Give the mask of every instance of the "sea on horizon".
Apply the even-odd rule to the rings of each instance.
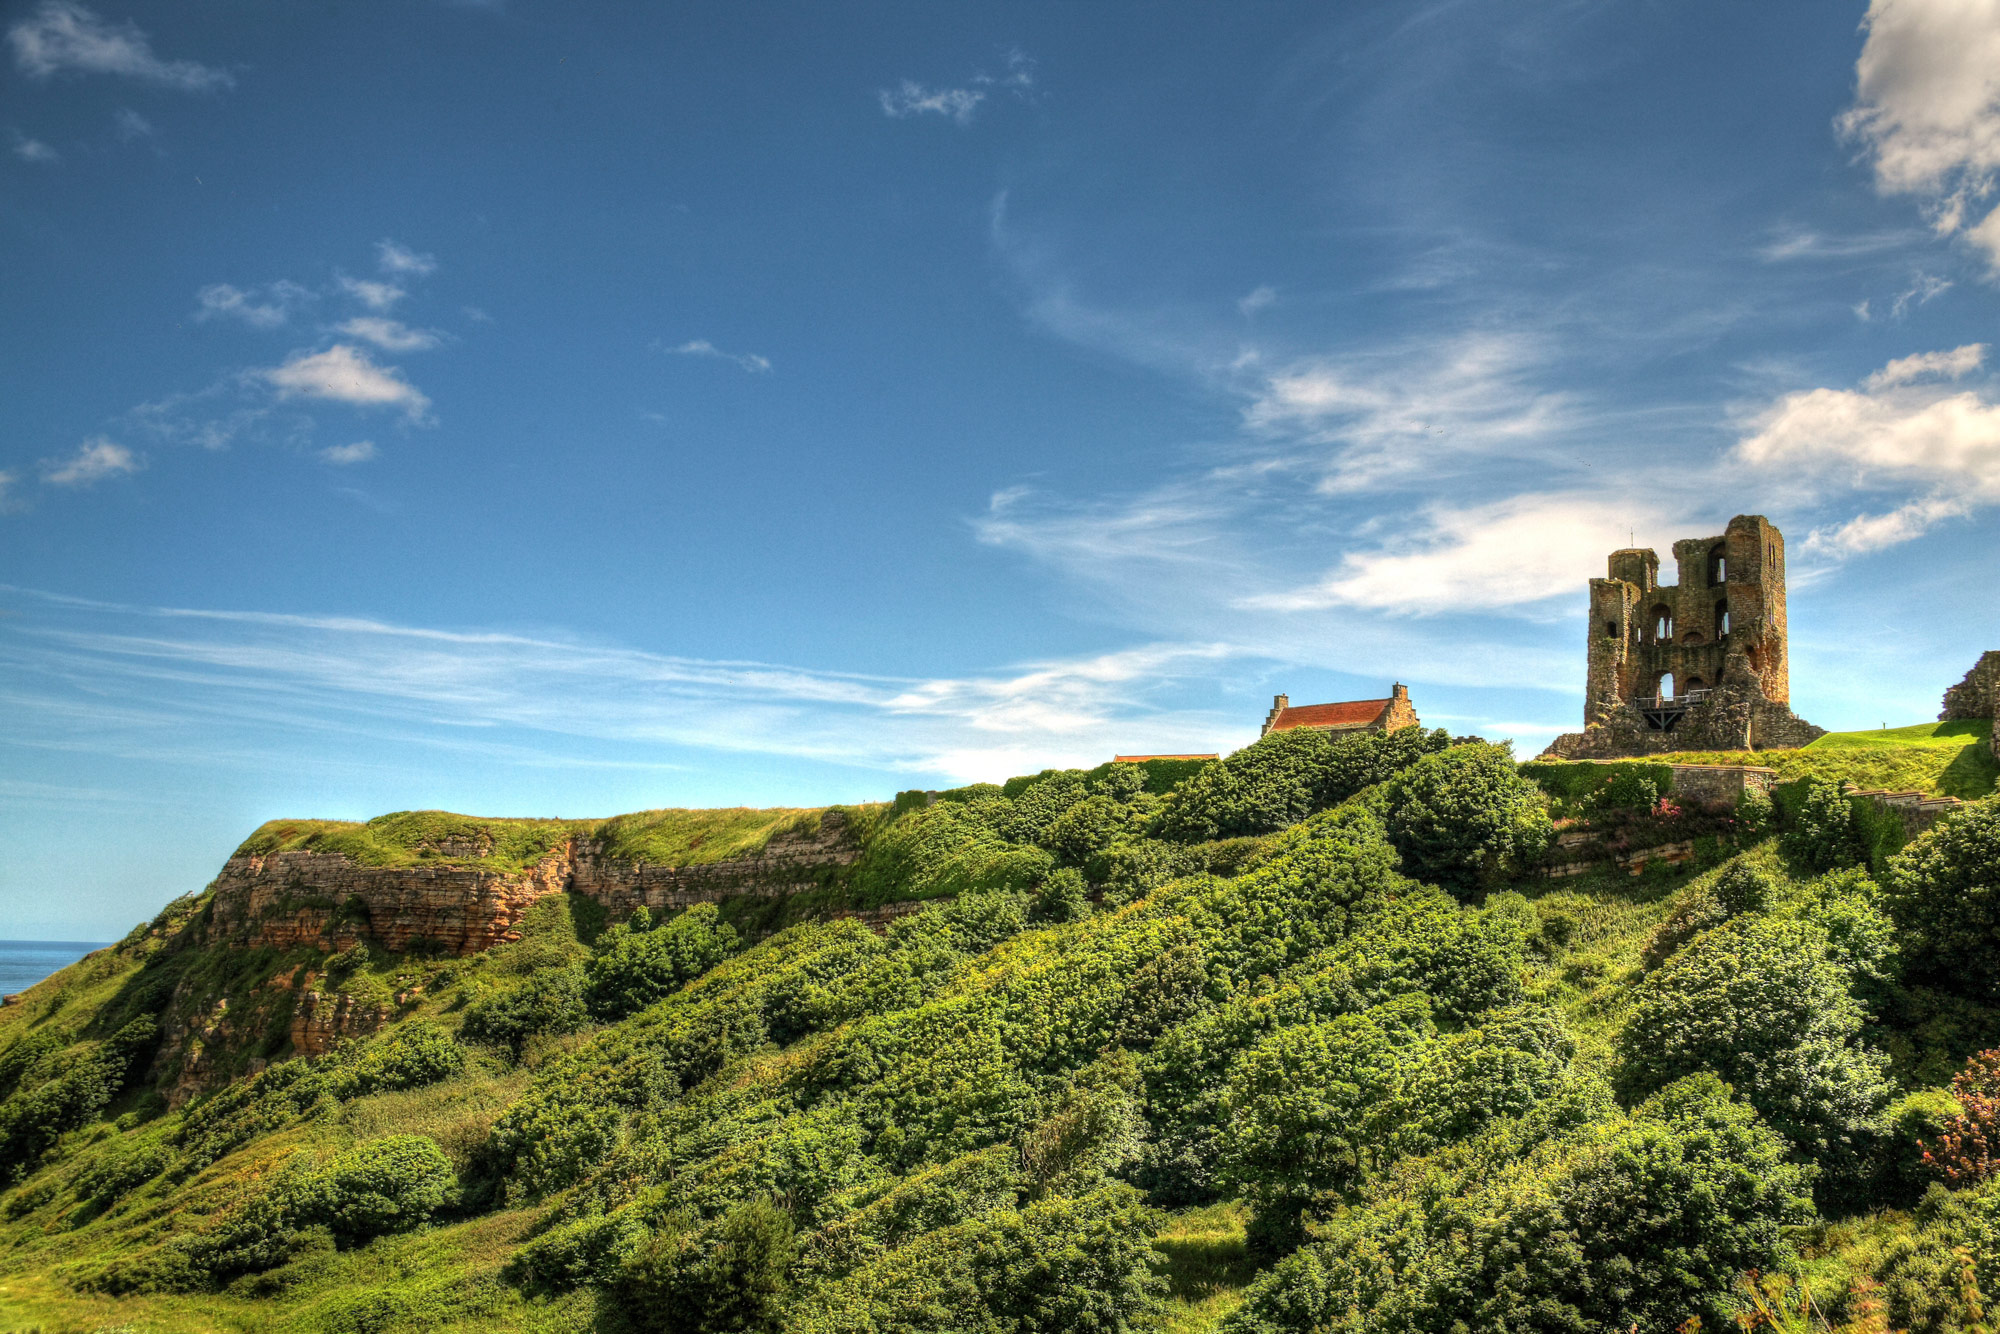
[[[14,994],[22,991],[110,942],[40,941],[0,940],[0,994]]]

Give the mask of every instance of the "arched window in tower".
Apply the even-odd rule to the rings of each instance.
[[[1715,624],[1717,637],[1726,637],[1730,632],[1730,619],[1727,603],[1717,603],[1715,613]]]
[[[1674,633],[1673,617],[1671,609],[1664,604],[1659,604],[1649,614],[1648,620],[1653,642],[1665,642],[1671,639]]]
[[[1726,547],[1718,546],[1710,553],[1709,568],[1709,582],[1711,586],[1719,586],[1727,581],[1727,566]]]
[[[1660,701],[1664,702],[1672,700],[1675,696],[1675,684],[1672,672],[1662,673],[1657,684],[1656,693]]]

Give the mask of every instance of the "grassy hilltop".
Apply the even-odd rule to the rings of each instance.
[[[877,933],[853,918],[758,923],[712,906],[612,923],[590,902],[554,894],[531,908],[522,940],[461,959],[364,950],[249,960],[198,942],[208,897],[193,896],[0,1011],[0,1330],[87,1331],[1007,1331],[1668,1331],[1684,1329],[1976,1331],[2000,1282],[2000,1055],[2000,857],[2000,803],[1982,799],[1906,846],[1834,781],[1986,796],[1994,778],[1972,732],[1926,727],[1828,737],[1804,751],[1754,756],[1788,779],[1778,801],[1709,812],[1676,805],[1651,766],[1516,766],[1503,749],[1412,731],[1374,738],[1287,731],[1216,763],[1049,772],[856,811],[861,857],[837,890],[841,903],[936,900]],[[494,821],[419,811],[363,823],[274,822],[243,851],[336,850],[367,864],[525,866],[572,837],[669,865],[738,858],[817,825],[817,811],[652,812],[605,821]],[[238,975],[253,988],[294,969],[393,1001],[393,1023],[320,1059],[291,1059],[280,1029],[241,1078],[169,1108],[161,1027],[216,1020],[175,1008],[188,979]],[[1696,860],[1623,875],[1612,853],[1692,844]],[[1539,874],[1557,841],[1598,868],[1560,881]]]

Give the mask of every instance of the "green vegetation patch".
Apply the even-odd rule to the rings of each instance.
[[[1990,749],[1990,720],[1930,723],[1864,732],[1829,733],[1801,749],[1753,752],[1675,752],[1652,757],[1654,764],[1756,765],[1774,769],[1782,780],[1822,777],[1848,781],[1858,787],[1914,791],[1973,799],[1993,793],[2000,768]]]
[[[402,867],[436,863],[502,871],[527,869],[574,839],[595,840],[607,857],[670,866],[702,865],[756,856],[776,835],[817,832],[823,811],[813,808],[729,808],[710,810],[661,809],[596,820],[473,817],[438,811],[397,812],[361,823],[323,820],[275,820],[260,827],[236,851],[239,856],[305,851],[344,855],[361,866]]]

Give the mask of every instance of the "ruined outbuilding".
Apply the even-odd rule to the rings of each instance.
[[[1674,543],[1675,583],[1660,583],[1658,555],[1651,549],[1625,549],[1610,553],[1607,578],[1591,580],[1584,731],[1558,737],[1544,754],[1558,758],[1614,758],[1675,751],[1784,749],[1802,746],[1825,733],[1789,709],[1788,637],[1783,536],[1762,516],[1735,516],[1720,536],[1687,539]]]
[[[2000,719],[2000,650],[1986,651],[1961,682],[1947,690],[1943,698],[1939,721],[1971,721]],[[1996,759],[2000,759],[2000,721],[1995,721],[1993,735],[1989,744]]]

